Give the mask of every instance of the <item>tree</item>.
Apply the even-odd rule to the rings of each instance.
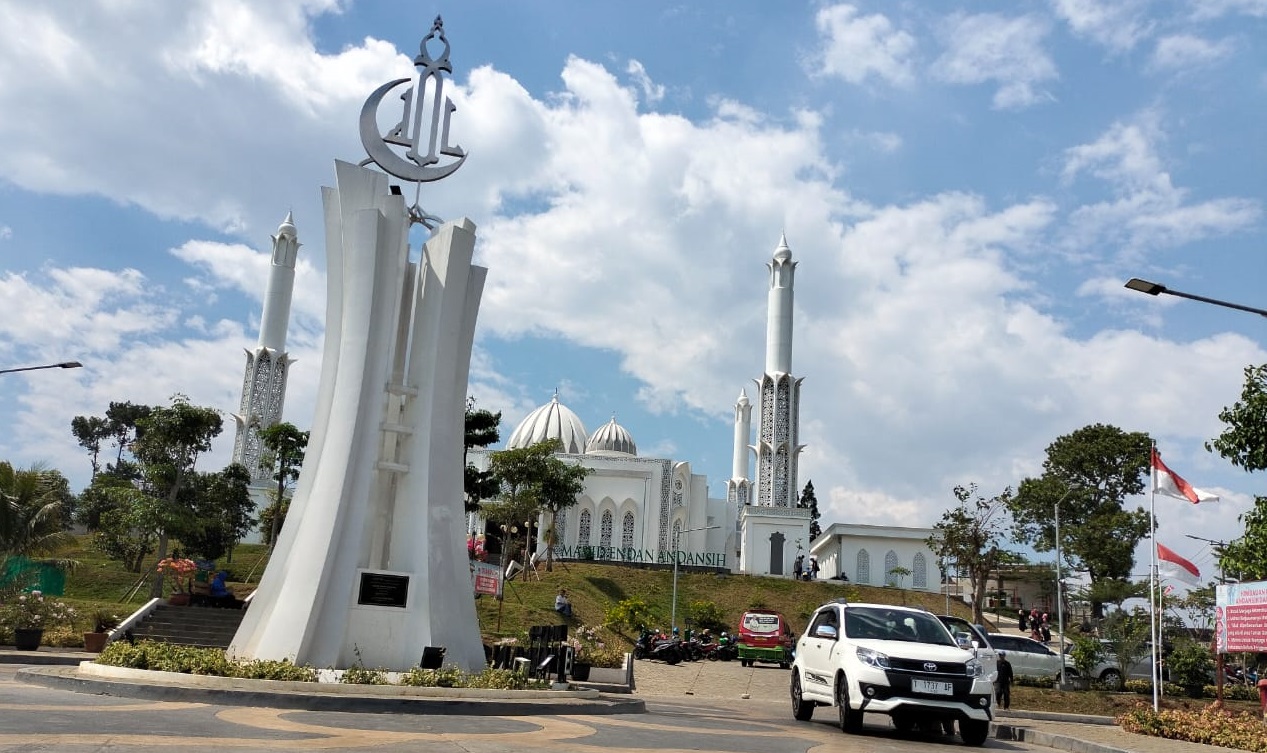
[[[38,465],[25,469],[15,469],[9,462],[0,462],[0,559],[9,556],[40,557],[55,553],[73,541],[66,529],[70,520],[66,512],[71,495],[68,482],[60,472]]]
[[[113,435],[108,420],[102,417],[90,416],[75,416],[71,423],[72,433],[76,438],[80,446],[89,451],[91,460],[92,474],[94,478],[100,472],[99,456],[102,444],[107,439]]]
[[[467,513],[479,511],[481,501],[495,497],[499,490],[499,484],[492,471],[481,471],[467,461],[467,453],[472,448],[481,448],[491,446],[500,440],[499,428],[502,412],[493,413],[483,409],[476,409],[474,397],[469,397],[466,405],[463,461],[464,465],[464,508]]]
[[[171,406],[155,409],[137,422],[138,437],[133,443],[133,454],[141,464],[146,486],[155,493],[146,495],[147,509],[142,511],[141,519],[151,525],[157,533],[157,556],[160,561],[167,556],[171,532],[187,520],[191,510],[178,504],[183,490],[193,477],[198,456],[210,449],[212,440],[221,433],[223,423],[218,410],[191,405],[186,396],[177,394],[171,400]],[[163,579],[161,571],[155,579],[151,593],[152,597],[162,597]]]
[[[508,529],[520,522],[530,523],[547,512],[551,514],[546,528],[547,570],[552,570],[555,520],[557,512],[574,504],[589,470],[560,460],[555,454],[562,447],[557,439],[549,439],[526,447],[493,452],[490,456],[490,469],[501,484],[501,494],[492,502],[482,505],[487,519]]]
[[[237,463],[233,463],[220,471],[198,474],[190,487],[193,513],[189,522],[178,534],[187,554],[209,560],[216,560],[227,554],[231,556],[232,550],[251,529],[256,522],[253,516],[254,504],[249,491],[251,476],[246,467]]]
[[[1009,506],[1014,522],[1014,541],[1031,545],[1040,553],[1055,549],[1054,516],[1058,504],[1060,509],[1062,564],[1087,573],[1091,586],[1093,616],[1102,618],[1104,602],[1098,598],[1095,584],[1102,579],[1128,580],[1134,567],[1134,552],[1138,543],[1149,534],[1149,514],[1141,507],[1129,512],[1124,506],[1126,497],[1143,493],[1149,469],[1150,436],[1142,432],[1126,432],[1112,425],[1094,424],[1057,438],[1047,449],[1041,477],[1024,479]]]
[[[273,504],[266,510],[268,526],[265,532],[266,542],[271,549],[275,544],[288,511],[289,502],[286,493],[289,485],[298,479],[304,459],[310,432],[300,430],[291,423],[282,422],[258,431],[260,440],[268,452],[267,464],[273,469],[273,478],[277,483]]]
[[[998,495],[987,499],[977,493],[978,486],[974,483],[966,487],[956,486],[953,492],[959,503],[956,508],[944,512],[941,520],[934,527],[934,534],[927,539],[928,547],[942,560],[951,559],[956,561],[958,571],[969,575],[974,623],[984,623],[983,609],[989,577],[1008,553],[1000,545],[1006,533],[1006,514],[1012,502],[1012,488],[1006,488]]]
[[[549,513],[549,520],[546,530],[547,572],[553,572],[553,554],[556,543],[556,521],[558,513],[562,510],[575,505],[577,496],[584,490],[584,480],[591,473],[589,469],[573,463],[567,463],[552,454],[546,459],[544,473],[539,482],[539,500],[541,508]]]
[[[1143,610],[1137,607],[1133,612],[1115,611],[1104,620],[1100,627],[1100,632],[1109,653],[1113,654],[1122,678],[1130,677],[1130,668],[1151,654],[1150,635],[1152,630],[1150,616]]]
[[[1222,410],[1218,416],[1226,427],[1220,436],[1206,444],[1206,448],[1249,472],[1267,470],[1267,365],[1246,367],[1245,380],[1240,401]],[[1243,535],[1220,549],[1219,566],[1227,573],[1242,580],[1267,580],[1267,497],[1256,496],[1254,508],[1238,517],[1238,521],[1243,525]]]
[[[806,483],[799,501],[799,507],[806,508],[810,511],[810,517],[811,521],[809,531],[809,537],[811,543],[823,533],[819,521],[821,515],[818,508],[818,504],[814,488],[811,480]]]

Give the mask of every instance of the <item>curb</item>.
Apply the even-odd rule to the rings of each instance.
[[[1114,717],[1054,712],[1014,710],[995,711],[996,720],[1017,719],[1029,719],[1039,721],[1047,721],[1065,723],[1090,724],[1109,726],[1118,726]]]
[[[482,691],[479,698],[436,695],[409,694],[391,693],[390,689],[369,686],[349,692],[354,686],[334,686],[325,690],[315,683],[301,689],[280,689],[266,686],[267,681],[246,681],[233,678],[197,677],[198,686],[172,684],[162,676],[169,673],[152,672],[142,681],[86,676],[76,668],[58,666],[21,669],[15,675],[19,681],[60,690],[169,702],[174,701],[315,711],[339,711],[359,713],[452,714],[477,716],[556,715],[597,715],[646,713],[645,701],[639,699],[593,694],[580,698],[516,698],[508,692]],[[229,680],[235,687],[229,687],[217,680]]]
[[[1001,724],[992,724],[992,736],[996,739],[1027,743],[1075,753],[1132,753],[1132,751],[1092,742],[1065,735],[1046,732],[1023,727]]]
[[[76,666],[83,661],[94,661],[97,655],[90,653],[50,651],[26,651],[22,652],[7,650],[0,650],[0,664],[46,665],[71,665]]]

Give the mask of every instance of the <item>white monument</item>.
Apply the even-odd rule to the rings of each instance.
[[[810,511],[798,507],[798,459],[803,446],[798,443],[800,388],[802,379],[791,375],[794,277],[796,266],[785,238],[781,238],[770,263],[765,372],[757,382],[759,400],[759,423],[755,445],[751,447],[756,457],[756,481],[751,490],[753,498],[739,501],[750,489],[743,483],[747,473],[747,447],[741,445],[749,435],[750,418],[746,395],[741,393],[736,413],[734,477],[728,483],[728,493],[740,507],[738,511],[740,571],[745,573],[781,575],[789,573],[798,547],[809,548]]]
[[[475,323],[486,270],[471,265],[475,225],[466,219],[441,225],[424,245],[419,262],[409,262],[408,230],[413,223],[432,228],[437,219],[406,201],[386,175],[364,166],[372,161],[395,177],[418,183],[437,180],[455,171],[466,158],[461,149],[448,143],[452,103],[443,95],[444,73],[451,73],[448,44],[438,17],[414,61],[419,70],[398,123],[384,134],[377,125],[378,106],[390,91],[411,79],[392,80],[371,94],[361,114],[362,141],[371,157],[359,166],[336,160],[336,188],[323,188],[328,279],[324,355],[310,440],[288,517],[255,597],[228,651],[238,658],[287,659],[320,667],[380,667],[400,671],[419,665],[425,647],[444,647],[444,664],[475,672],[485,666],[464,539],[463,464],[464,408]],[[438,57],[428,53],[429,41],[443,46]]]

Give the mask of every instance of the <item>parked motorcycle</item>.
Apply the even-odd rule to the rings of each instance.
[[[659,660],[671,665],[679,663],[683,658],[683,651],[680,646],[681,641],[666,634],[644,629],[634,647],[634,658]]]

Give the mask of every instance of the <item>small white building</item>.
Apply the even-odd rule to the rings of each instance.
[[[893,585],[914,590],[940,592],[941,575],[937,559],[926,543],[935,530],[928,528],[850,524],[833,524],[811,543],[809,555],[818,561],[820,568],[819,579],[826,579],[844,576],[852,583],[876,586]],[[910,576],[894,575],[893,570],[900,567],[910,570]]]

